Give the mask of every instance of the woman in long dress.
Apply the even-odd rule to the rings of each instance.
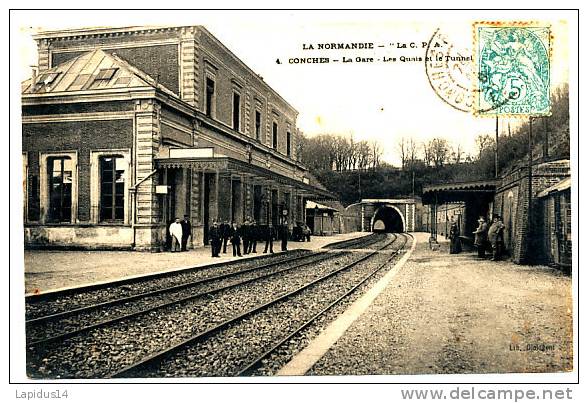
[[[457,254],[461,252],[462,251],[460,238],[459,237],[459,230],[458,226],[456,222],[452,222],[449,235],[450,243],[450,254]]]

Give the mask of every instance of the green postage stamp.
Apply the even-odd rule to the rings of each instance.
[[[476,64],[475,113],[481,116],[544,116],[550,114],[550,27],[523,23],[489,22],[489,23],[474,23],[474,43],[476,55]]]

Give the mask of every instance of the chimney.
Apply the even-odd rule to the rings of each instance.
[[[31,65],[32,73],[32,82],[35,83],[36,83],[36,81],[38,70],[38,66],[34,65]]]

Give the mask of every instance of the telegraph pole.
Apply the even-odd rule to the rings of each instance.
[[[359,198],[360,203],[362,198],[361,181],[361,169],[358,169],[358,184]]]
[[[549,131],[548,122],[548,117],[546,116],[545,115],[543,119],[544,123],[544,132],[543,153],[543,157],[545,161],[549,156],[549,134],[548,129]]]
[[[499,119],[497,114],[496,118],[495,133],[495,178],[499,177],[498,176],[498,147],[499,127]]]
[[[530,254],[533,249],[533,234],[532,227],[533,223],[532,216],[532,197],[533,193],[532,188],[532,181],[533,141],[533,119],[532,115],[529,119],[528,148],[528,199],[527,222],[527,253],[526,260],[530,262]]]

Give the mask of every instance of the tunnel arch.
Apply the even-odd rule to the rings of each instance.
[[[376,210],[371,220],[371,228],[373,232],[405,232],[406,226],[404,217],[400,210],[396,206],[390,205],[383,205]]]

